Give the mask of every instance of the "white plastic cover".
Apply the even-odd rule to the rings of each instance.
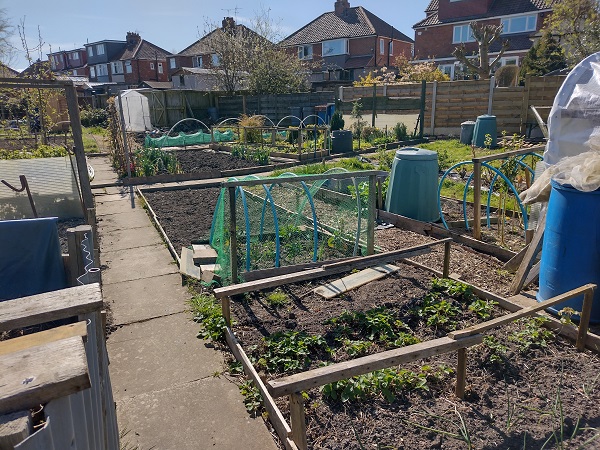
[[[544,162],[548,165],[555,165],[562,157],[574,156],[591,150],[590,139],[593,135],[600,136],[600,52],[592,55],[583,60],[570,72],[556,96],[548,120],[549,138],[544,156]],[[596,145],[594,149],[599,149],[600,145]]]
[[[135,90],[126,90],[121,92],[121,98],[124,106],[123,111],[126,130],[134,132],[142,132],[152,130],[152,127],[150,119],[150,111],[148,98],[146,96]],[[116,97],[115,105],[118,111],[120,110],[120,105],[117,97]]]

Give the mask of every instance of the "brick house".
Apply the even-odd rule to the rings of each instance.
[[[135,88],[145,81],[168,81],[167,64],[167,56],[169,52],[141,38],[138,33],[128,32],[125,41],[104,40],[85,45],[88,61],[90,82],[116,85],[118,89]]]
[[[54,52],[47,55],[50,62],[51,68],[52,71],[59,74],[69,74],[75,76],[89,76],[89,69],[87,65],[87,53],[85,48],[80,48],[71,50]]]
[[[543,25],[544,20],[553,11],[546,0],[431,0],[425,12],[427,17],[413,26],[415,31],[414,52],[417,61],[428,61],[433,60],[439,64],[440,69],[446,73],[453,79],[459,78],[462,68],[452,53],[457,46],[464,42],[468,52],[478,53],[478,45],[470,31],[469,22],[477,22],[482,24],[503,25],[503,33],[500,39],[495,41],[490,48],[490,58],[493,59],[497,56],[504,41],[509,41],[509,47],[501,59],[500,65],[516,64],[518,66],[533,44],[533,38]]]
[[[407,58],[411,57],[413,40],[389,24],[361,6],[351,8],[348,0],[335,0],[334,11],[325,13],[284,39],[280,44],[304,60],[312,60],[315,64],[311,78],[314,87],[339,84],[348,84],[376,69],[393,66],[396,57],[404,54]]]

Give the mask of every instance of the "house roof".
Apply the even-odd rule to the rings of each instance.
[[[172,82],[149,81],[143,81],[141,84],[153,89],[161,89],[159,90],[167,89],[171,89],[173,86]]]
[[[363,37],[375,35],[385,36],[412,43],[413,40],[386,22],[364,8],[360,6],[349,8],[344,16],[339,16],[332,12],[325,13],[284,39],[280,44],[284,46],[289,46],[314,43],[333,39]]]
[[[165,59],[170,53],[154,44],[142,39],[134,45],[127,45],[122,54],[116,59],[123,60],[128,60],[132,59],[143,60]]]
[[[431,0],[425,11],[427,15],[425,19],[413,25],[413,29],[429,26],[446,24],[447,23],[461,22],[478,19],[497,17],[518,14],[528,13],[551,9],[551,4],[558,0],[494,0],[488,12],[484,14],[471,16],[458,17],[442,20],[438,18],[439,0]]]
[[[2,63],[0,63],[0,77],[9,78],[17,77],[19,75],[19,71],[13,69],[6,65]]]
[[[214,34],[223,30],[223,28],[216,28],[175,55],[170,56],[195,56],[212,53],[212,49],[210,43],[210,41]],[[262,39],[266,39],[259,35],[254,31],[242,24],[235,25],[235,35],[256,35]]]

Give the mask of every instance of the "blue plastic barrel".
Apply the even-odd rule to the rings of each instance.
[[[552,188],[548,206],[540,267],[538,301],[544,301],[588,283],[600,284],[600,190],[589,192],[579,191],[569,186],[565,186],[552,181]],[[548,309],[555,313],[566,307],[570,307],[577,311],[582,311],[583,295],[564,302]],[[590,322],[600,324],[600,288],[595,293]]]
[[[486,147],[486,135],[490,134],[491,138],[491,142],[490,147],[497,147],[497,127],[496,116],[486,114],[487,115],[478,116],[475,125],[473,132],[473,139],[472,143],[476,146],[482,148]]]
[[[397,151],[393,162],[385,205],[387,211],[422,221],[431,222],[439,219],[439,212],[437,204],[438,170],[438,156],[437,152],[423,149],[407,147]]]

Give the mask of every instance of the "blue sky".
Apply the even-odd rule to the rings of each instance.
[[[249,24],[249,20],[261,9],[270,10],[270,16],[279,27],[281,35],[287,36],[323,13],[333,10],[334,0],[307,0],[297,1],[271,0],[251,1],[229,0],[200,1],[186,0],[105,0],[101,1],[47,0],[0,0],[0,8],[4,9],[10,22],[15,28],[12,40],[19,52],[15,61],[11,65],[19,70],[26,67],[26,62],[16,27],[24,18],[26,35],[30,49],[38,45],[38,26],[44,45],[43,50],[44,60],[48,51],[68,50],[81,47],[87,42],[105,40],[124,40],[127,31],[137,31],[145,39],[171,52],[179,52],[203,35],[208,23],[219,23],[226,16],[236,16],[238,22]],[[424,11],[430,0],[361,0],[361,2],[350,0],[350,6],[362,6],[394,26],[405,34],[414,39],[412,25],[425,17]],[[35,52],[36,59],[40,52]]]

